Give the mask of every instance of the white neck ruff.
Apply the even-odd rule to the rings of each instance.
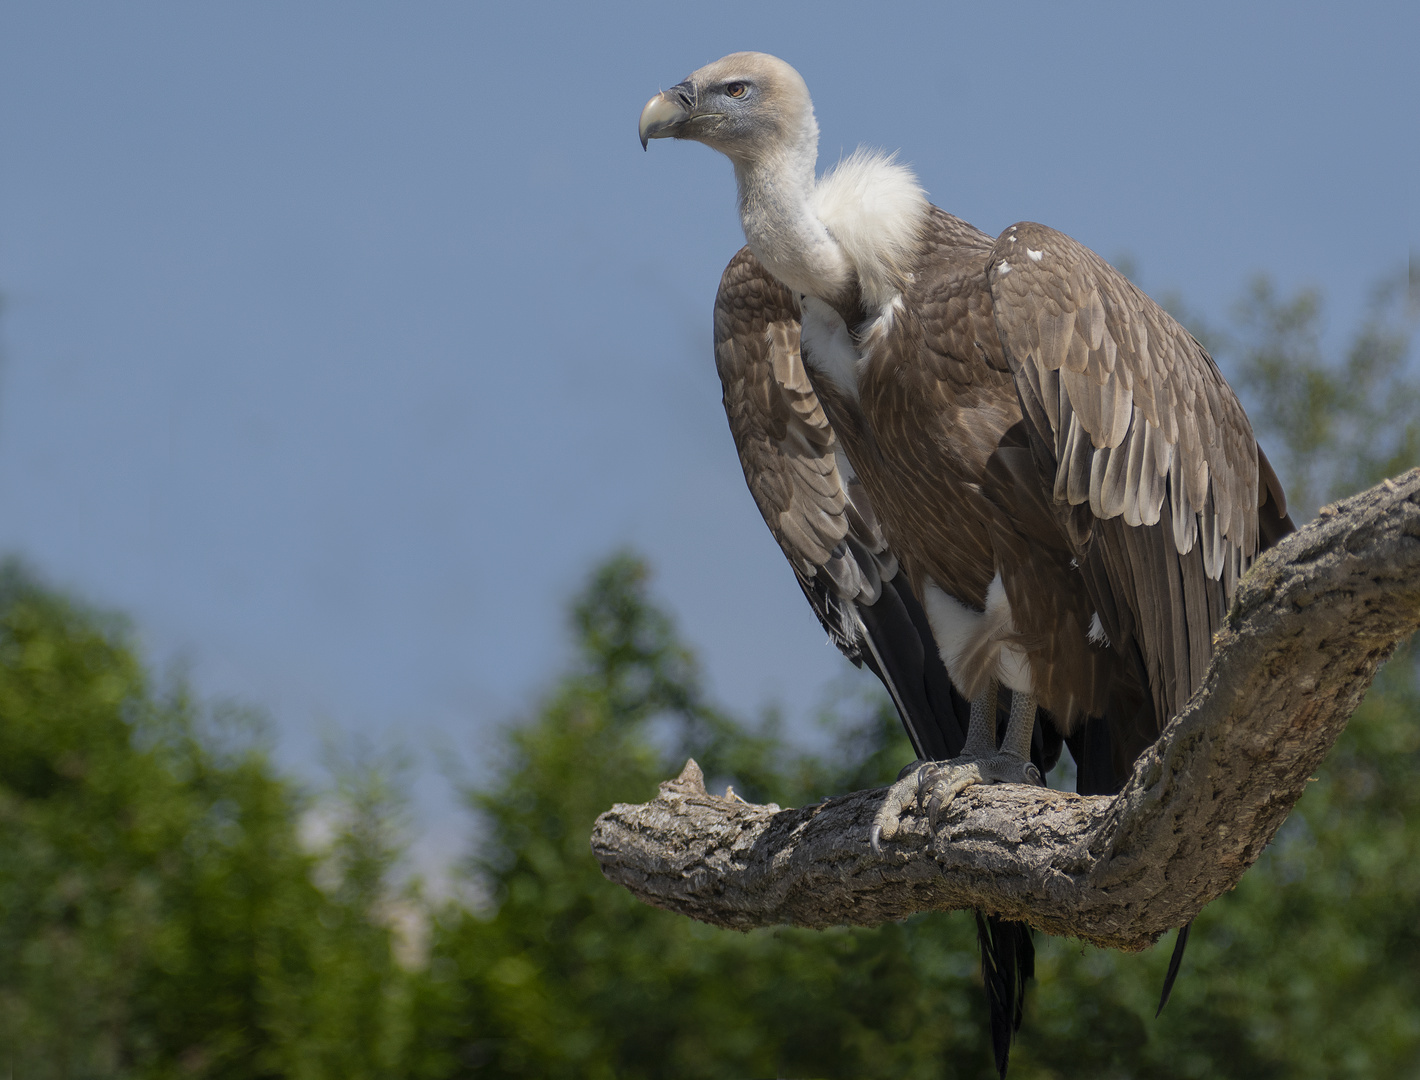
[[[912,171],[890,155],[860,148],[815,182],[811,145],[791,155],[754,163],[736,163],[741,220],[750,247],[766,268],[794,292],[826,299],[837,297],[856,276],[865,305],[872,311],[890,303],[899,293],[920,241],[930,203]]]

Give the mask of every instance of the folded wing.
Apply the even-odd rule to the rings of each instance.
[[[893,697],[919,758],[938,761],[957,754],[965,740],[970,707],[952,686],[935,647],[927,621],[884,537],[866,493],[854,476],[813,389],[799,352],[799,310],[792,293],[769,275],[745,247],[726,268],[714,308],[715,354],[724,393],[724,406],[750,492],[816,614],[836,645],[856,664],[866,663],[883,681]]]
[[[1155,701],[1154,729],[1176,713],[1200,682],[1211,652],[1211,642],[1242,573],[1261,549],[1291,529],[1280,484],[1260,451],[1241,405],[1205,349],[1167,313],[1097,255],[1063,234],[1035,223],[1019,223],[997,238],[988,267],[995,323],[1013,372],[1037,457],[1053,483],[1053,493],[1107,634],[1118,649],[1138,645]]]

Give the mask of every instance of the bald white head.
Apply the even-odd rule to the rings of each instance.
[[[639,133],[644,147],[649,139],[670,137],[701,142],[727,155],[738,167],[775,166],[790,163],[807,169],[811,180],[817,151],[818,131],[807,86],[797,71],[784,61],[764,53],[736,52],[697,70],[680,83],[650,99],[641,114]]]
[[[857,285],[870,304],[886,304],[895,296],[904,277],[901,268],[917,243],[928,204],[911,171],[880,154],[857,152],[819,182],[815,177],[818,131],[807,87],[798,72],[782,60],[764,53],[740,52],[717,60],[652,98],[640,114],[639,133],[643,146],[656,137],[699,141],[725,154],[735,165],[741,222],[751,250],[769,271],[793,291],[829,301]]]
[[[649,139],[669,137],[699,141],[727,155],[735,166],[741,222],[752,251],[781,280],[798,292],[838,291],[848,283],[852,271],[826,229],[809,208],[815,186],[818,129],[807,87],[798,72],[782,60],[764,53],[740,52],[711,63],[650,100],[641,113],[639,132],[644,147]]]

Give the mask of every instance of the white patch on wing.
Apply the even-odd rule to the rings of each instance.
[[[997,271],[1000,276],[1005,276],[1011,272],[1011,268],[1008,262],[1003,260],[998,264]]]
[[[1087,639],[1090,644],[1100,647],[1110,647],[1110,641],[1104,629],[1098,612],[1093,612],[1091,622],[1087,634]]]
[[[912,170],[883,152],[859,148],[818,180],[810,200],[810,210],[825,225],[856,271],[868,307],[880,308],[892,298],[917,250],[930,205]]]
[[[806,295],[802,300],[801,346],[803,359],[814,371],[828,377],[840,391],[857,401],[861,357],[842,319],[831,307],[814,297]]]

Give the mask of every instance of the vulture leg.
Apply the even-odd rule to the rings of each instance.
[[[948,761],[924,763],[892,785],[870,829],[870,843],[875,854],[881,854],[880,840],[896,835],[901,813],[911,805],[926,812],[933,831],[941,810],[963,789],[972,784],[1011,783],[1045,784],[1039,769],[1029,759],[1036,712],[1036,699],[1032,694],[1013,692],[1010,716],[1004,740],[998,750],[996,738],[996,708],[997,686],[995,680],[972,704],[970,724],[962,754]]]
[[[996,731],[998,684],[993,678],[984,692],[972,702],[968,735],[961,754],[951,761],[979,760],[993,755],[997,748]]]
[[[1006,733],[997,755],[1011,758],[1011,763],[1019,770],[1020,762],[1030,763],[1032,739],[1037,711],[1037,700],[1034,695],[1022,692],[1013,692],[1010,716]],[[1028,773],[1024,782],[1044,786],[1037,769],[1033,779]],[[1015,779],[1000,782],[1022,782]]]
[[[939,813],[962,789],[972,784],[1009,783],[1025,783],[1043,786],[1044,780],[1039,770],[1029,759],[1037,705],[1035,697],[1029,693],[1013,692],[1010,715],[1006,733],[998,750],[995,735],[995,683],[973,706],[971,726],[962,756],[943,763],[931,763],[918,770],[919,799],[923,800],[931,826],[935,830]],[[982,722],[978,723],[978,703],[983,714]]]

